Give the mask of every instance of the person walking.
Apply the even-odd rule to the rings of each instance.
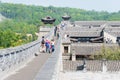
[[[57,40],[60,36],[60,28],[61,27],[57,26]]]
[[[45,52],[45,40],[43,35],[42,38],[41,42],[42,52]]]
[[[55,44],[54,40],[51,40],[51,52],[54,52],[55,48],[54,44]]]
[[[56,36],[57,28],[57,26],[55,26],[54,31],[54,36]]]
[[[50,41],[48,40],[46,40],[45,44],[46,48],[46,52],[49,53],[50,53]]]
[[[62,30],[64,30],[65,24],[66,23],[62,22],[61,25]]]

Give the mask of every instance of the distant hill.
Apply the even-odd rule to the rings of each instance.
[[[120,21],[120,11],[111,13],[105,11],[97,12],[99,11],[89,10],[89,11],[87,10],[74,8],[62,7],[55,7],[51,6],[47,7],[39,6],[30,5],[16,4],[5,3],[1,3],[0,10],[1,14],[7,18],[12,19],[16,20],[14,21],[22,22],[20,21],[27,22],[29,24],[41,25],[42,24],[40,20],[42,18],[47,17],[45,16],[50,16],[56,18],[56,20],[55,24],[59,24],[62,19],[61,17],[65,15],[63,14],[67,14],[71,16],[71,21],[89,21],[100,20],[104,21],[102,20],[107,21]]]

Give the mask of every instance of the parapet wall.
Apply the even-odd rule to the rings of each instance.
[[[40,39],[38,38],[39,39],[30,43],[15,47],[11,48],[3,49],[0,50],[0,80],[7,74],[9,74],[9,73],[14,71],[18,69],[29,61],[34,57],[35,53],[41,53],[39,52],[40,50],[41,37]],[[53,34],[53,29],[51,29],[51,30],[46,36],[45,34],[45,38],[51,39]]]
[[[113,60],[109,61],[111,60],[108,61],[98,60],[86,60],[85,64],[86,62],[86,69],[87,71],[96,72],[104,72],[103,69],[104,66],[106,66],[106,72],[120,72],[120,61],[118,60],[114,61],[116,60],[111,61]],[[79,71],[83,69],[81,69],[82,67],[84,62],[82,60],[76,61],[72,61],[66,60],[68,61],[63,61],[63,70],[67,72],[72,71]],[[106,65],[103,65],[104,64]]]

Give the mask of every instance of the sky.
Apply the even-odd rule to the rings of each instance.
[[[48,6],[63,7],[78,8],[88,10],[103,11],[113,12],[117,12],[120,11],[120,0],[1,0],[2,2],[15,3],[20,3],[30,5],[35,5],[44,6]]]

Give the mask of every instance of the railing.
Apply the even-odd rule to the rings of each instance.
[[[55,48],[55,50],[52,54],[50,58],[49,56],[49,58],[45,64],[44,64],[42,68],[38,73],[34,80],[59,80],[59,74],[62,69],[62,59],[61,46],[61,38],[59,38],[57,42],[57,44]]]
[[[37,40],[27,44],[11,48],[3,49],[0,50],[0,80],[1,78],[2,77],[6,75],[6,73],[13,71],[14,71],[14,70],[19,68],[33,58],[35,53],[38,53],[40,49],[40,45],[41,39],[39,39]],[[49,34],[44,37],[50,39],[52,37],[53,33],[53,29],[48,33]]]

